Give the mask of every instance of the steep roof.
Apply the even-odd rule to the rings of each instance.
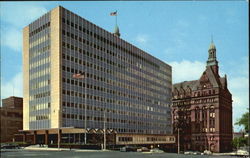
[[[212,85],[214,87],[219,87],[223,88],[227,87],[226,75],[225,77],[221,77],[215,74],[210,66],[207,66],[206,69],[201,76],[199,80],[186,81],[174,84],[173,87],[173,92],[176,89],[180,90],[182,88],[185,90],[189,88],[192,90],[192,91],[197,89],[197,88],[200,84],[201,79],[204,73],[206,75],[209,81]]]
[[[192,81],[186,81],[174,84],[173,87],[173,91],[174,89],[174,88],[181,89],[181,88],[186,89],[190,88],[192,90],[196,89],[196,87],[198,80],[194,80]]]

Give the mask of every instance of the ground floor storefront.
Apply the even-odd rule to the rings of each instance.
[[[52,146],[57,146],[58,144],[63,147],[63,146],[67,146],[72,145],[82,147],[82,145],[89,146],[95,146],[95,148],[102,148],[106,145],[105,147],[110,148],[115,148],[128,145],[145,146],[151,148],[158,147],[165,148],[169,148],[170,151],[172,147],[175,143],[175,137],[172,135],[167,135],[145,134],[133,134],[117,133],[116,131],[108,129],[104,132],[103,130],[96,129],[92,129],[86,130],[78,128],[72,128],[66,127],[68,128],[52,129],[30,130],[21,130],[17,136],[16,134],[16,141],[21,141],[26,142],[30,144],[42,144]]]

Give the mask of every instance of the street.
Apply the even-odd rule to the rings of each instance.
[[[10,150],[6,152],[1,152],[1,158],[27,158],[31,157],[42,158],[46,157],[47,158],[98,158],[147,158],[197,158],[201,157],[206,158],[216,158],[220,157],[225,158],[235,158],[237,157],[229,156],[221,156],[201,155],[187,155],[181,154],[179,155],[175,153],[151,153],[131,152],[110,151],[91,151],[93,152],[81,150],[83,151],[73,151],[75,150],[69,151],[38,151],[20,150],[16,150],[10,151]]]

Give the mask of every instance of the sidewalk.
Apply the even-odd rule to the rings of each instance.
[[[106,152],[111,150],[99,150],[83,149],[71,149],[71,150],[68,148],[58,148],[60,149],[56,148],[50,148],[46,146],[42,147],[41,147],[38,145],[34,145],[26,147],[25,146],[24,150],[32,150],[36,151],[34,150],[45,151],[67,151],[82,152]]]

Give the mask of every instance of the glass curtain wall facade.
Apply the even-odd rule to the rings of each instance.
[[[50,15],[53,10],[48,13],[29,25],[29,46],[29,80],[24,75],[24,79],[29,83],[29,129],[36,129],[57,127],[52,125],[52,115],[57,116],[60,127],[69,127],[94,129],[96,130],[104,128],[104,121],[107,129],[111,129],[121,133],[160,134],[171,134],[171,90],[172,84],[171,67],[165,63],[123,40],[117,36],[103,29],[71,12],[59,6],[56,11],[58,12],[57,27],[59,34],[59,44],[59,55],[53,55],[54,51],[49,48],[56,46],[50,40],[51,35],[50,24],[50,20],[54,17]],[[58,89],[59,97],[57,102],[53,102],[54,97],[51,96],[51,92],[55,89],[50,81],[53,80],[51,71],[58,71],[59,76]],[[73,78],[72,74],[82,73],[85,78]],[[52,63],[58,61],[58,65],[57,69],[51,68]],[[35,32],[39,27],[41,31]],[[57,108],[59,114],[55,115]]]
[[[29,85],[29,127],[32,129],[50,128],[50,102],[51,104],[50,95],[50,89],[51,91],[50,82],[51,77],[50,72],[50,64],[51,60],[50,53],[51,55],[50,46],[50,14],[48,13],[43,16],[29,25],[29,81],[28,79]]]

